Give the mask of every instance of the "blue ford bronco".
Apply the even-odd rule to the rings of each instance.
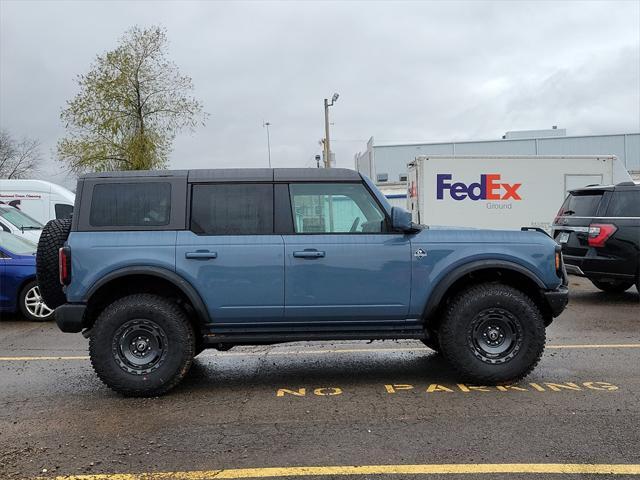
[[[539,362],[545,343],[545,328],[567,306],[568,292],[560,247],[544,232],[430,228],[412,223],[408,212],[391,206],[368,178],[347,169],[223,169],[215,170],[113,172],[86,175],[78,180],[73,219],[51,221],[44,230],[38,248],[38,277],[45,302],[55,308],[56,323],[63,332],[82,332],[89,340],[90,359],[99,378],[112,389],[127,396],[160,395],[177,385],[189,370],[194,357],[204,349],[298,341],[358,339],[418,339],[444,355],[462,379],[482,384],[513,382],[525,377]]]

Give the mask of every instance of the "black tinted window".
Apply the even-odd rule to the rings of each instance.
[[[576,194],[570,194],[565,201],[561,210],[560,215],[573,216],[595,216],[602,196],[602,192],[590,192],[587,194],[580,193]]]
[[[91,226],[102,227],[110,226],[119,227],[158,226],[168,225],[170,218],[170,207],[171,187],[170,183],[150,182],[144,183],[120,183],[98,184],[94,186],[91,204],[90,221]]]
[[[607,216],[616,217],[640,217],[640,190],[633,191],[616,191],[614,192],[608,207]]]
[[[194,233],[216,235],[269,234],[273,234],[273,184],[217,184],[215,185],[197,185],[193,186],[191,217],[191,229]]]
[[[72,205],[64,204],[55,204],[55,213],[56,219],[62,219],[69,218],[71,215],[73,211],[73,207]]]

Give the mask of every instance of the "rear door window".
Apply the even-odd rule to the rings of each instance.
[[[640,217],[640,189],[636,190],[614,191],[607,210],[607,217]]]
[[[92,227],[144,227],[165,226],[169,224],[171,208],[171,184],[162,182],[142,182],[140,183],[116,183],[96,184],[93,189],[89,222]]]
[[[191,229],[194,233],[202,235],[266,235],[274,233],[273,184],[210,184],[208,185],[194,185],[192,190]]]
[[[591,217],[596,216],[597,212],[603,193],[602,191],[597,191],[593,192],[578,192],[569,194],[562,207],[559,215],[564,216],[587,217]]]

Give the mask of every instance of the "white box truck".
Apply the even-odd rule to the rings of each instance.
[[[72,192],[61,186],[47,181],[22,179],[0,179],[0,203],[6,204],[16,208],[43,224],[53,219],[69,217],[73,210],[75,196]]]
[[[569,190],[592,184],[611,184],[631,180],[627,171],[614,156],[418,156],[408,167],[408,183],[407,208],[412,214],[413,222],[435,226],[452,226],[497,229],[519,229],[524,226],[541,228],[548,231]]]

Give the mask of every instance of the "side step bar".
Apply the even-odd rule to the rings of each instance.
[[[206,334],[202,337],[206,345],[213,345],[221,343],[244,344],[279,343],[302,341],[327,340],[372,340],[395,339],[425,339],[426,335],[423,329],[417,330],[386,331],[373,331],[315,332],[272,332],[268,333],[264,332],[248,333],[248,332],[232,334],[228,333],[217,334],[213,333]]]

